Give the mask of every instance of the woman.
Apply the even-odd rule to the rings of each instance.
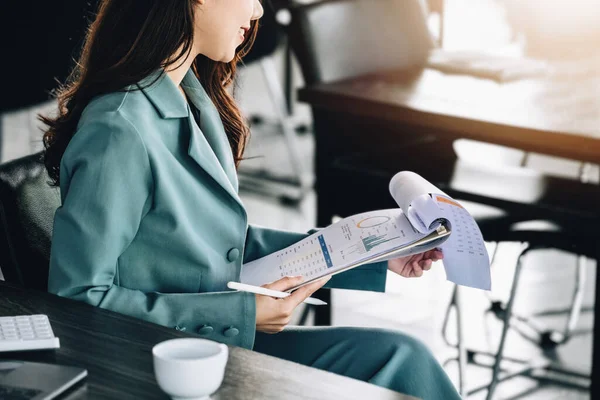
[[[244,207],[239,198],[236,173],[248,136],[248,129],[227,89],[235,74],[235,65],[251,46],[263,9],[257,0],[103,0],[89,31],[81,57],[68,85],[59,93],[60,113],[56,118],[45,118],[48,129],[44,136],[46,166],[51,178],[61,187],[62,203],[55,216],[49,282],[50,292],[211,339],[255,350],[360,379],[426,399],[458,397],[450,381],[425,347],[414,339],[390,331],[343,328],[284,329],[295,307],[325,283],[325,279],[303,287],[284,300],[225,289],[228,281],[239,280],[241,264],[300,241],[306,234],[277,231],[248,225]],[[404,276],[420,276],[442,253],[436,251],[358,268],[332,278],[329,286],[383,291],[387,268]],[[265,286],[282,291],[299,283],[301,278],[289,277]]]

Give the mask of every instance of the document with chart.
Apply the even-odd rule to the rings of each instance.
[[[457,202],[420,176],[412,172],[404,171],[395,175],[390,182],[390,191],[400,208],[366,212],[345,218],[284,249],[243,265],[240,282],[258,286],[289,276],[303,275],[305,279],[301,286],[327,275],[336,274],[361,265],[419,253],[439,247],[445,256],[443,261],[448,280],[460,285],[489,290],[491,286],[489,259],[480,230],[471,215]]]

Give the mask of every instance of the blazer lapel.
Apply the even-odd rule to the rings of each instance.
[[[205,136],[196,123],[188,106],[188,121],[190,132],[190,141],[188,149],[188,155],[200,166],[224,189],[243,207],[242,202],[237,192],[237,188],[233,186],[222,165]]]
[[[188,98],[199,114],[199,128],[205,136],[212,148],[227,176],[235,190],[238,191],[238,180],[231,148],[218,111],[210,98],[194,74],[191,69],[183,79],[182,86]]]
[[[238,190],[238,179],[234,161],[232,151],[219,114],[216,108],[214,106],[199,110],[200,118],[200,128],[210,143],[226,174],[236,191]]]
[[[238,203],[243,206],[238,194],[237,179],[235,168],[228,167],[234,171],[227,174],[225,168],[229,165],[234,166],[232,156],[229,164],[226,159],[226,154],[222,149],[222,145],[211,145],[207,140],[203,131],[197,125],[190,108],[179,90],[170,78],[161,69],[137,84],[158,111],[162,118],[187,118],[190,134],[190,140],[187,154],[202,168]],[[210,106],[214,108],[212,103],[193,74],[191,69],[185,77],[189,82],[191,73],[200,88],[196,88],[190,96],[190,90],[186,92],[196,107],[201,106],[200,110]],[[206,100],[202,100],[197,91],[201,89],[210,103],[204,104]],[[215,140],[211,137],[211,142],[218,143],[218,132],[214,132]],[[221,133],[226,143],[227,139],[224,132]],[[206,123],[206,127],[210,127],[215,124]]]

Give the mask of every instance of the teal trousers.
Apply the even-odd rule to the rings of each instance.
[[[425,400],[460,399],[459,395],[441,366],[423,343],[414,338],[391,330],[347,327],[288,327],[283,332],[273,335],[257,332],[254,347],[255,351],[364,381]]]

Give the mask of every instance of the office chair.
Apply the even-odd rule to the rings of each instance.
[[[276,115],[277,124],[280,128],[284,138],[289,161],[292,167],[293,173],[292,177],[283,177],[271,174],[267,171],[252,172],[246,171],[242,168],[239,172],[241,185],[245,190],[264,191],[262,183],[265,181],[290,185],[298,188],[297,195],[293,196],[285,195],[281,196],[281,200],[290,204],[296,204],[303,199],[305,195],[312,187],[312,179],[308,174],[303,164],[297,143],[296,130],[286,103],[286,96],[279,80],[275,62],[274,54],[281,46],[285,39],[285,33],[283,28],[276,19],[276,14],[286,6],[285,2],[276,2],[276,6],[271,2],[264,3],[264,14],[260,21],[260,27],[253,47],[243,60],[243,65],[259,64],[266,83],[268,95]],[[250,116],[251,125],[259,125],[263,123],[262,117]],[[292,67],[288,64],[285,72]]]
[[[49,179],[42,161],[41,152],[0,165],[0,266],[6,280],[33,289],[46,291],[48,275],[52,230],[55,210],[60,206],[60,196],[58,188],[49,186]]]
[[[545,176],[523,168],[486,167],[470,164],[457,158],[451,143],[445,143],[437,138],[415,137],[413,142],[395,143],[389,149],[389,157],[379,153],[375,160],[364,154],[346,155],[340,157],[330,153],[327,160],[317,160],[317,167],[334,177],[335,187],[328,190],[345,200],[334,206],[321,207],[325,201],[319,198],[318,225],[329,225],[334,214],[344,216],[379,208],[396,207],[387,190],[389,180],[398,170],[408,169],[420,173],[454,198],[488,206],[487,211],[475,215],[485,238],[492,241],[515,241],[532,243],[529,248],[549,247],[570,248],[581,236],[579,231],[570,229],[574,220],[598,219],[596,208],[598,197],[596,188],[584,183]],[[389,69],[406,69],[423,65],[433,45],[418,1],[397,2],[384,0],[373,2],[345,0],[331,0],[293,8],[290,39],[308,85],[336,81],[367,74],[373,74]],[[515,229],[515,223],[535,219],[549,220],[560,227],[557,232],[544,232]],[[330,307],[315,309],[315,324],[331,324]],[[435,147],[435,160],[405,157],[409,154],[428,154]],[[331,304],[329,292],[323,292],[317,295]],[[461,360],[461,378],[464,367],[464,348],[460,348]],[[316,126],[316,140],[325,133]],[[489,387],[489,399],[493,394],[495,381]],[[308,310],[301,317],[301,323],[306,321]],[[499,350],[497,359],[501,360],[503,348]],[[369,196],[356,196],[356,193],[369,193]],[[374,128],[365,123],[365,131]],[[347,40],[348,31],[352,36],[352,40]],[[401,160],[386,164],[390,160]],[[321,111],[313,110],[315,115]]]
[[[411,0],[399,2],[394,0],[379,0],[375,3],[358,0],[321,0],[305,5],[297,5],[291,8],[292,19],[289,28],[289,32],[292,49],[298,60],[306,86],[341,80],[358,76],[425,65],[429,52],[434,46],[434,41],[427,27],[424,8],[419,0]]]
[[[561,228],[559,232],[523,228],[515,224],[514,229],[507,235],[500,238],[488,235],[487,241],[513,241],[522,243],[515,268],[509,297],[505,306],[499,301],[493,301],[486,313],[492,314],[502,322],[502,329],[497,353],[466,350],[462,342],[461,312],[458,299],[458,287],[454,288],[451,301],[446,313],[442,329],[443,338],[447,345],[459,349],[462,359],[458,359],[460,365],[459,369],[464,370],[467,362],[478,366],[492,369],[492,378],[490,383],[470,388],[464,395],[471,395],[484,390],[488,391],[486,398],[491,399],[498,383],[523,375],[527,375],[534,371],[542,371],[560,374],[569,378],[562,380],[556,377],[555,382],[580,389],[589,390],[590,375],[554,366],[551,361],[533,362],[503,356],[508,332],[512,328],[526,339],[548,352],[552,352],[559,346],[568,342],[572,336],[582,309],[583,293],[586,270],[586,257],[596,258],[595,244],[593,238],[572,230]],[[524,261],[526,255],[535,250],[549,248],[561,250],[577,256],[576,278],[571,305],[568,311],[568,321],[563,331],[553,330],[541,330],[533,325],[529,318],[515,315],[513,309]],[[450,313],[454,306],[456,314],[458,343],[453,343],[446,337]],[[507,372],[500,369],[504,360],[519,364],[518,368]],[[479,360],[481,358],[493,359],[491,363]],[[447,360],[445,364],[457,358]],[[534,221],[544,223],[548,221]]]

